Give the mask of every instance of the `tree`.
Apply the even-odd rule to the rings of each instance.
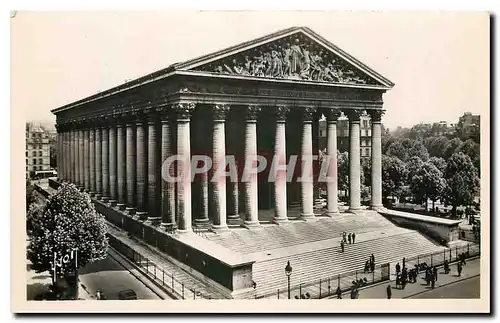
[[[467,139],[466,141],[462,143],[458,149],[458,151],[459,151],[470,157],[474,165],[478,171],[479,174],[480,170],[480,145],[473,140],[471,139]]]
[[[409,149],[408,156],[409,158],[414,157],[418,157],[423,161],[427,161],[429,158],[429,154],[426,148],[423,143],[419,141],[414,141],[413,146]]]
[[[446,145],[444,149],[444,156],[442,156],[446,159],[449,159],[452,155],[456,153],[462,144],[462,141],[458,138],[453,138],[453,139],[449,141]]]
[[[441,195],[446,184],[441,171],[433,164],[429,162],[426,162],[415,172],[409,181],[410,189],[416,202],[421,203],[425,203],[425,209],[428,210],[428,200],[431,199],[433,203],[432,208],[434,211],[434,203]]]
[[[406,176],[406,171],[404,162],[395,157],[383,155],[382,158],[382,185],[383,189],[382,190],[383,198],[386,199],[390,196],[394,196],[399,188],[401,187]]]
[[[105,258],[108,246],[107,229],[104,217],[96,212],[88,194],[80,192],[74,184],[63,183],[55,194],[50,196],[41,214],[37,212],[28,212],[28,218],[29,224],[32,229],[29,235],[30,241],[28,246],[27,257],[31,261],[33,269],[38,273],[48,271],[53,272],[53,266],[57,263],[56,269],[57,277],[67,280],[77,275],[77,270],[89,263]],[[77,261],[69,261],[65,262],[58,260],[70,254],[74,255]],[[57,289],[56,282],[52,274],[53,286]],[[74,249],[78,251],[73,254]]]
[[[365,158],[361,160],[362,180],[362,184],[368,187],[371,187],[371,169],[372,171],[371,164],[371,159],[367,158]]]
[[[34,195],[34,191],[35,187],[29,179],[26,179],[26,211],[28,211],[32,203],[35,202],[36,199]]]
[[[444,174],[444,177],[446,181],[446,187],[444,191],[444,197],[447,203],[452,206],[452,214],[455,218],[457,214],[457,207],[461,205],[469,206],[474,203],[474,198],[478,191],[479,187],[479,178],[477,174],[477,171],[469,157],[461,152],[452,155],[448,161]]]
[[[348,152],[344,152],[342,153],[338,152],[337,158],[338,168],[338,186],[339,190],[344,190],[342,191],[348,192],[349,178],[349,159]]]
[[[440,157],[444,157],[445,148],[450,140],[446,137],[444,136],[439,136],[441,137],[436,137],[436,138],[431,144],[431,145],[430,149],[428,149],[430,156]]]
[[[383,134],[381,140],[381,144],[382,154],[386,154],[388,147],[394,142],[398,140],[393,136],[389,134]]]
[[[446,166],[446,162],[443,158],[437,157],[432,157],[427,161],[433,164],[441,173],[444,173]]]
[[[396,141],[389,145],[389,146],[385,155],[395,157],[402,161],[406,160],[408,156],[408,151],[403,145],[401,141]]]
[[[407,161],[406,164],[406,172],[407,178],[404,180],[408,183],[410,183],[413,176],[417,174],[420,168],[423,167],[424,163],[419,157],[413,157]]]

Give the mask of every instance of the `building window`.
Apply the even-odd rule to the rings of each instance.
[[[38,153],[39,157],[42,157],[42,151],[39,151],[39,155]]]
[[[26,151],[26,157],[28,157],[28,151]]]
[[[34,165],[38,164],[36,163],[36,159],[33,159],[33,165]]]
[[[39,164],[42,165],[43,163],[43,162],[42,158],[39,158]]]

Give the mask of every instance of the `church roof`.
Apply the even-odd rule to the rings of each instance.
[[[258,79],[264,81],[297,82],[308,82],[334,85],[363,87],[383,89],[387,90],[395,86],[392,82],[307,27],[300,26],[285,29],[212,53],[186,61],[172,64],[166,68],[157,71],[123,84],[53,110],[53,113],[137,87],[175,74],[188,75],[202,75],[229,78]],[[290,59],[284,57],[294,46],[301,57],[301,61]],[[291,60],[292,65],[288,66]]]

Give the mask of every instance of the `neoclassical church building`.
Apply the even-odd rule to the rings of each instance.
[[[339,215],[337,172],[337,120],[342,114],[349,119],[349,177],[348,212],[353,214],[366,209],[376,210],[382,206],[381,121],[383,114],[383,94],[393,87],[393,83],[307,27],[293,27],[185,62],[174,64],[164,69],[53,110],[57,120],[59,180],[74,183],[89,193],[102,210],[113,210],[108,220],[149,241],[151,235],[182,240],[184,235],[198,229],[216,232],[231,231],[233,227],[256,230],[264,224],[278,226],[296,221],[311,221],[320,216],[333,218]],[[182,179],[176,182],[165,181],[161,165],[173,154],[188,161],[192,155],[208,155],[212,160],[214,170],[223,163],[225,155],[235,156],[239,181],[210,181],[213,170],[191,177],[189,163],[177,163],[166,171]],[[371,202],[368,208],[361,206],[360,135],[360,120],[362,116],[371,118]],[[300,163],[301,156],[318,155],[318,125],[321,118],[327,119],[327,142],[328,176],[335,179],[324,184],[326,208],[314,207],[322,184],[317,182],[318,163]],[[271,160],[275,155],[285,165],[292,155],[300,156],[291,181],[280,171],[274,182],[268,182],[269,172],[275,172]],[[240,180],[245,163],[259,155],[269,160],[265,170],[245,181]],[[179,254],[186,251],[177,251],[170,254],[208,276],[207,271]],[[237,289],[235,279],[212,277],[217,282],[231,289]],[[297,177],[306,172],[314,172],[313,181],[296,181]],[[177,231],[175,238],[161,233]],[[210,250],[197,249],[202,254],[209,254]]]

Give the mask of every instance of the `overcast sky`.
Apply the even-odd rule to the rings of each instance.
[[[177,62],[187,60],[292,26],[307,26],[395,83],[395,87],[384,95],[384,107],[387,111],[383,121],[387,127],[410,126],[420,122],[431,122],[443,120],[453,123],[465,112],[479,113],[489,109],[489,16],[481,13],[432,13],[306,12],[100,12],[38,13],[19,12],[11,19],[12,43],[11,53],[12,93],[11,108],[24,113],[26,120],[56,121],[50,110],[123,83],[127,79],[134,79]]]

